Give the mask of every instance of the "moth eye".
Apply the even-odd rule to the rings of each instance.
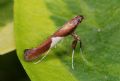
[[[80,20],[82,19],[78,19],[78,22],[82,21]]]

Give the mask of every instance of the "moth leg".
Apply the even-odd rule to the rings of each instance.
[[[72,54],[72,69],[74,69],[74,51],[78,42],[80,43],[80,50],[82,53],[82,43],[79,36],[75,33],[74,32],[71,34],[74,40],[73,39],[72,46],[72,51],[73,49]]]
[[[78,40],[74,39],[72,43],[72,69],[74,69],[74,53]]]
[[[50,50],[50,48],[47,52],[41,59],[34,63],[34,64],[38,64],[38,63],[42,62],[43,59],[49,54]]]
[[[74,69],[74,49],[72,52],[72,69]]]
[[[72,46],[72,51],[73,49],[72,54],[72,69],[74,69],[74,53],[76,46],[78,42],[78,39],[76,34],[74,33],[71,34],[74,40],[73,39]]]
[[[84,57],[83,52],[83,46],[79,36],[75,33],[74,32],[71,34],[74,39],[75,41],[75,39],[79,42],[80,48],[80,53],[81,57],[85,63],[89,66],[93,66],[93,64],[92,64]]]
[[[74,32],[71,34],[74,39],[75,40],[79,41],[80,45],[81,50],[83,47],[82,46],[82,42],[79,36]]]

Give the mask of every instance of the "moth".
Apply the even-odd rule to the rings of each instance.
[[[73,37],[73,41],[71,46],[73,51],[72,56],[72,67],[74,70],[73,61],[74,51],[78,42],[80,43],[80,48],[82,47],[81,43],[82,45],[80,38],[75,32],[75,30],[82,21],[84,18],[82,15],[79,15],[73,18],[67,22],[59,29],[49,37],[48,38],[47,40],[46,40],[42,43],[36,47],[31,49],[25,49],[24,53],[24,57],[26,61],[31,61],[37,58],[41,55],[45,53],[47,53],[37,62],[35,63],[41,62],[47,55],[50,49],[54,47],[57,43],[69,35],[71,35]]]

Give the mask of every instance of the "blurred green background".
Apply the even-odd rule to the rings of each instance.
[[[16,56],[16,51],[12,51],[12,52],[7,53],[4,55],[0,55],[0,81],[30,81],[30,80],[24,70],[21,64],[18,59],[17,54]],[[13,23],[13,2],[14,4],[13,0],[0,0],[0,33],[3,29],[4,31],[4,29],[8,23]],[[0,46],[1,48],[2,43],[0,40]],[[4,36],[6,35],[2,34],[4,38]],[[2,38],[0,38],[1,41]],[[5,33],[7,33],[6,31]]]
[[[13,21],[13,0],[0,0],[0,30],[2,28],[8,23]]]

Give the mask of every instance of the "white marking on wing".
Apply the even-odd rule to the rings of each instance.
[[[64,38],[65,37],[54,37],[50,38],[52,39],[51,47],[50,48],[54,47],[58,42]]]

